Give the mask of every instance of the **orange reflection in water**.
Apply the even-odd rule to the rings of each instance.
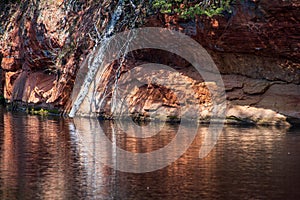
[[[0,199],[30,199],[40,198],[45,199],[67,199],[73,195],[69,191],[73,184],[77,184],[75,180],[79,174],[72,169],[74,162],[71,152],[70,143],[70,139],[68,134],[68,124],[56,120],[46,119],[36,116],[20,116],[6,112],[3,116],[3,143],[0,157],[1,159],[0,168],[1,190],[3,194],[0,193]],[[36,190],[36,193],[31,192]]]
[[[134,133],[127,134],[117,123],[110,121],[103,122],[93,119],[80,119],[71,121],[60,118],[55,119],[32,116],[23,116],[19,114],[4,113],[0,118],[0,199],[173,199],[270,199],[277,198],[286,199],[294,197],[299,197],[300,175],[299,171],[300,163],[299,135],[287,134],[288,129],[269,127],[225,127],[216,145],[210,154],[203,159],[199,159],[199,151],[202,145],[204,136],[207,132],[208,127],[204,125],[199,128],[197,136],[186,152],[175,161],[164,167],[155,171],[139,174],[116,171],[104,165],[101,161],[105,160],[116,166],[122,165],[129,162],[128,158],[119,158],[116,153],[116,146],[131,152],[150,152],[162,148],[173,140],[178,130],[178,125],[167,125],[156,134],[149,138],[143,139],[134,138]],[[182,141],[177,141],[170,151],[160,155],[154,161],[152,157],[145,158],[150,164],[173,155],[187,138],[182,137]],[[99,135],[100,128],[104,131],[113,145],[108,145],[101,142]],[[131,160],[132,167],[144,167],[138,159]],[[188,137],[192,130],[186,125],[183,129],[184,136]]]

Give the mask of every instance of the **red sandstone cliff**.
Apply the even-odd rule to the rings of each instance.
[[[284,124],[286,119],[291,120],[300,119],[300,4],[298,0],[281,1],[261,0],[247,0],[236,3],[232,14],[210,18],[202,16],[192,20],[182,20],[177,17],[164,15],[149,16],[144,22],[144,26],[153,26],[166,27],[184,32],[196,40],[208,50],[222,74],[229,103],[227,116],[236,119],[250,121],[256,123]],[[110,17],[111,8],[107,5],[103,10],[96,3],[80,1],[75,5],[70,5],[62,1],[23,1],[19,4],[1,4],[0,45],[1,71],[2,77],[1,92],[8,101],[16,101],[68,110],[70,106],[70,97],[78,69],[95,44],[92,38],[94,24],[98,25],[100,33]],[[124,69],[131,68],[136,64],[154,60],[171,65],[183,74],[198,88],[196,94],[199,104],[206,106],[209,112],[209,94],[201,83],[195,83],[195,77],[191,65],[165,52],[148,51],[138,54],[134,58],[128,58],[124,65]],[[149,108],[167,110],[176,115],[176,98],[164,90],[151,87],[141,89],[131,103],[134,108],[134,112],[148,115]],[[107,81],[115,73],[107,73]],[[163,99],[162,94],[166,97],[161,104],[155,104]],[[102,18],[98,18],[100,11]],[[202,114],[205,115],[205,107]]]

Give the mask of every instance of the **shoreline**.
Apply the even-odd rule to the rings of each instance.
[[[214,119],[210,120],[210,118],[201,119],[185,119],[184,122],[191,122],[193,123],[197,120],[197,124],[200,125],[219,124],[233,126],[242,126],[253,127],[257,126],[268,127],[300,127],[300,119],[296,118],[288,117],[285,119],[284,123],[271,123],[267,121],[264,122],[262,118],[259,123],[247,118],[242,119],[235,116],[226,116],[225,120],[219,119]],[[73,118],[69,117],[66,111],[60,108],[55,107],[49,104],[41,103],[43,104],[38,104],[19,102],[6,102],[0,104],[0,106],[9,112],[16,112],[25,113],[30,115],[51,116],[55,116],[72,119]],[[157,123],[180,124],[182,120],[176,116],[168,116],[164,119],[158,118],[151,118],[146,116],[140,115],[136,115],[121,117],[117,118],[112,116],[103,114],[96,113],[88,116],[84,115],[78,115],[75,117],[84,118],[92,118],[97,119],[100,121],[126,121],[131,120],[140,125],[147,124],[151,121]]]

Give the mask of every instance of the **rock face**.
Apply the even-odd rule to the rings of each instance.
[[[62,1],[56,1],[51,3],[43,2],[36,2],[24,1],[20,6],[8,4],[2,6],[1,27],[5,32],[2,34],[0,42],[1,49],[0,53],[2,58],[1,67],[4,73],[4,82],[3,93],[5,98],[9,101],[22,101],[27,103],[65,105],[67,99],[64,100],[65,92],[70,92],[67,88],[68,83],[62,81],[65,79],[69,79],[73,76],[65,72],[68,68],[62,69],[61,65],[56,58],[61,51],[68,35],[66,34],[61,21],[64,17],[65,13],[61,7]]]
[[[300,115],[300,4],[298,0],[281,1],[261,0],[238,1],[233,7],[233,12],[211,18],[203,16],[197,16],[195,20],[182,20],[175,16],[159,15],[152,15],[145,20],[144,26],[154,26],[165,27],[183,32],[199,42],[211,55],[223,77],[228,105],[227,117],[229,122],[245,122],[261,124],[284,125],[290,122],[299,122]],[[106,12],[100,9],[104,17],[98,20],[99,5],[89,2],[79,2],[75,5],[66,4],[67,1],[41,1],[37,3],[30,1],[24,1],[21,5],[5,4],[1,5],[0,43],[1,77],[1,93],[9,102],[18,101],[52,107],[56,107],[64,111],[68,111],[72,103],[70,99],[71,94],[78,69],[92,49],[95,43],[92,36],[98,32],[91,31],[96,24],[103,28],[109,18],[109,8]],[[147,50],[135,53],[122,64],[122,73],[119,78],[125,80],[127,71],[141,63],[156,62],[169,65],[184,77],[180,79],[173,78],[174,74],[165,74],[170,79],[177,82],[183,82],[176,92],[159,85],[152,84],[134,89],[128,102],[130,114],[140,118],[151,116],[162,118],[176,118],[180,116],[180,93],[186,95],[188,99],[196,99],[201,111],[195,114],[204,120],[209,119],[212,107],[211,102],[211,95],[201,77],[196,73],[191,64],[167,52]],[[104,116],[111,116],[111,97],[118,63],[113,63],[105,74],[102,82],[98,89],[98,93],[103,95],[104,91],[108,92],[102,108],[97,111]],[[189,85],[193,87],[193,92],[189,92],[184,85]]]

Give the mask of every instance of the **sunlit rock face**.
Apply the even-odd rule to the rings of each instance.
[[[105,72],[95,93],[97,99],[101,99],[98,107],[94,108],[94,111],[104,118],[125,117],[129,116],[137,120],[145,120],[152,119],[174,121],[178,121],[181,115],[191,119],[196,119],[199,115],[202,120],[208,120],[212,107],[212,102],[210,92],[207,86],[214,88],[215,83],[211,82],[206,83],[192,78],[187,75],[178,71],[181,67],[167,69],[158,67],[153,64],[146,64],[141,61],[137,61],[134,59],[129,59],[121,66],[120,76],[118,80],[118,87],[114,88],[115,80],[115,76],[112,76],[120,65],[119,63],[115,63],[107,67]],[[88,115],[90,111],[86,109],[89,103],[84,102],[78,112],[79,115]]]
[[[231,15],[227,13],[223,16],[217,16],[212,19],[205,17],[199,17],[195,21],[185,20],[181,20],[173,16],[167,16],[161,17],[161,23],[154,17],[148,20],[149,25],[164,26],[173,29],[181,31],[195,39],[206,48],[214,60],[222,75],[225,87],[228,103],[228,109],[227,116],[231,123],[233,118],[237,121],[245,121],[257,124],[286,124],[286,120],[290,122],[299,122],[300,101],[300,42],[299,33],[300,13],[299,9],[300,5],[299,1],[295,0],[289,1],[273,1],[267,0],[255,1],[249,0],[247,1],[241,1]],[[193,77],[193,72],[188,74]]]
[[[300,12],[300,4],[298,0],[282,1],[261,0],[261,1],[248,0],[235,4],[233,12],[211,18],[197,16],[195,20],[183,20],[173,16],[161,15],[149,16],[144,22],[144,26],[166,27],[180,31],[190,36],[207,49],[222,74],[228,103],[228,120],[265,124],[284,124],[288,121],[298,122],[300,117],[300,40],[299,36]],[[41,1],[36,4],[30,1],[25,1],[20,5],[5,4],[1,6],[0,41],[0,56],[2,73],[1,92],[8,101],[16,101],[57,107],[64,111],[69,111],[72,106],[70,98],[77,72],[88,54],[92,51],[95,44],[94,25],[98,26],[101,34],[109,21],[110,14],[108,10],[113,10],[115,3],[106,6],[107,10],[101,10],[103,19],[98,16],[99,5],[89,2],[72,5],[64,4],[68,1]],[[191,64],[166,52],[147,51],[143,53],[137,52],[134,57],[128,58],[123,65],[123,73],[140,63],[157,62],[169,65],[183,76],[185,84],[193,86],[193,93],[181,86],[177,88],[178,92],[184,93],[188,99],[195,99],[195,103],[199,104],[201,112],[197,113],[203,120],[209,118],[212,107],[210,94],[201,77],[196,73]],[[142,117],[155,116],[151,113],[166,113],[162,118],[170,117],[176,119],[180,112],[180,104],[176,93],[164,87],[154,84],[138,88],[128,101],[130,114]],[[115,67],[113,63],[98,87],[98,94],[102,95],[107,87],[112,93],[113,85],[108,82],[116,79]],[[111,95],[107,95],[103,105],[96,112],[101,115],[111,117]],[[165,75],[170,79],[176,81],[171,73]],[[126,79],[125,75],[120,78]]]

